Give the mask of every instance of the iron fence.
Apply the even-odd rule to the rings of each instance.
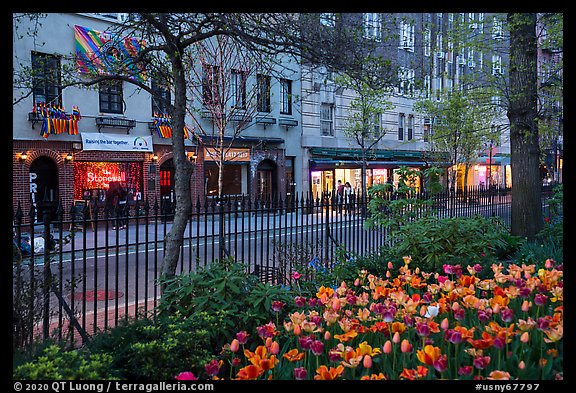
[[[50,337],[82,343],[99,330],[115,326],[122,320],[136,315],[136,311],[147,313],[153,311],[160,297],[159,282],[164,251],[164,239],[172,225],[173,212],[161,212],[158,204],[131,202],[122,210],[112,210],[97,202],[86,201],[70,207],[67,212],[60,206],[55,220],[51,222],[48,213],[44,222],[34,223],[37,212],[32,208],[26,220],[19,206],[14,216],[14,261],[13,266],[14,346],[24,347],[38,337],[44,339]],[[176,275],[191,272],[218,259],[229,258],[245,265],[248,272],[258,275],[261,279],[287,284],[294,269],[316,263],[330,270],[337,257],[366,256],[376,251],[388,241],[384,227],[366,228],[365,223],[368,200],[360,197],[341,205],[333,195],[314,196],[301,194],[286,200],[254,200],[244,197],[206,200],[193,203],[180,252]],[[471,187],[464,192],[445,191],[432,198],[431,212],[438,217],[473,216],[500,216],[505,224],[510,225],[510,189]],[[431,198],[424,193],[418,193],[417,198]],[[389,193],[388,198],[398,198],[397,194]]]

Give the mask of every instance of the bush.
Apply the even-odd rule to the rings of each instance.
[[[436,272],[441,272],[444,264],[485,264],[513,254],[521,245],[523,240],[519,237],[510,235],[508,231],[498,220],[477,216],[475,217],[461,217],[437,219],[433,218],[425,218],[405,225],[399,230],[395,243],[385,249],[386,256],[394,262],[401,262],[404,256],[410,256],[416,265],[425,271]]]
[[[187,317],[175,315],[155,319],[141,319],[125,321],[106,332],[98,334],[87,344],[87,348],[94,354],[111,357],[112,365],[122,379],[148,380],[161,379],[167,380],[172,379],[180,372],[183,366],[199,373],[212,355],[212,336],[217,334],[226,314],[218,313],[211,315],[204,313],[198,313]]]
[[[13,372],[13,378],[21,380],[90,380],[117,379],[114,371],[112,367],[112,356],[106,353],[98,354],[91,354],[83,350],[78,350],[66,351],[60,346],[53,344],[45,348],[41,354],[35,359],[16,367]]]
[[[278,314],[272,310],[272,302],[280,302],[285,305],[293,298],[290,288],[260,282],[256,276],[246,272],[244,265],[228,260],[214,262],[198,271],[176,276],[170,279],[163,280],[165,287],[159,309],[161,314],[168,315],[176,313],[186,317],[202,312],[212,315],[218,312],[224,312],[226,316],[218,327],[217,346],[231,339],[239,324],[255,327],[270,319],[270,315]],[[281,309],[279,317],[283,316],[289,310]]]

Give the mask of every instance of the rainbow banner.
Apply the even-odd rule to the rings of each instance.
[[[67,115],[63,107],[57,105],[40,102],[38,103],[33,103],[32,113],[38,113],[43,120],[42,127],[40,133],[42,137],[47,138],[51,134],[61,134],[66,132],[71,135],[78,135],[78,122],[81,118],[80,112],[77,106],[73,106],[72,113]]]
[[[143,63],[134,63],[134,60],[145,45],[145,42],[132,38],[127,37],[121,38],[106,32],[101,32],[81,26],[74,25],[76,48],[76,62],[79,72],[86,74],[109,75],[116,75],[123,74],[141,82],[146,81],[146,75]]]
[[[153,117],[153,124],[155,127],[159,137],[164,139],[172,137],[172,118],[167,114],[154,112]],[[189,140],[190,134],[189,127],[185,124],[184,131],[184,138]]]

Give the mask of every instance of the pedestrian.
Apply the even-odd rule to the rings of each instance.
[[[343,185],[341,180],[338,180],[337,182],[336,197],[336,201],[338,205],[338,212],[342,214],[342,207],[344,200],[344,185]]]
[[[350,183],[347,180],[344,186],[344,190],[343,195],[344,193],[345,214],[347,214],[351,212],[352,203],[353,195],[353,190]]]
[[[114,217],[115,221],[113,225],[113,229],[119,228],[123,230],[126,226],[125,218],[127,203],[127,190],[122,186],[120,182],[114,181],[110,182],[108,190],[106,194],[106,202],[108,211],[112,213],[112,217]]]

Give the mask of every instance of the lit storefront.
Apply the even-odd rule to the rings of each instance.
[[[137,200],[141,200],[143,191],[143,162],[74,162],[74,199],[95,199],[101,202],[105,201],[105,196],[111,182],[120,182],[127,190],[132,199]]]
[[[223,169],[222,195],[242,195],[248,193],[248,170],[250,162],[250,149],[246,148],[230,148],[225,153]],[[218,195],[219,166],[217,164],[218,151],[213,148],[206,147],[204,150],[205,191],[205,195],[209,197],[213,197]]]
[[[314,198],[333,192],[339,179],[344,184],[349,181],[355,193],[360,193],[362,189],[362,162],[358,159],[359,151],[355,149],[310,148],[311,157],[309,161],[311,192]],[[371,153],[367,162],[366,177],[366,183],[367,189],[374,184],[382,184],[391,180],[395,188],[398,186],[399,178],[398,169],[402,166],[414,169],[420,169],[432,164],[424,160],[424,152],[416,151],[378,151]],[[420,189],[420,184],[416,184],[416,188]],[[446,162],[441,164],[446,167]]]

